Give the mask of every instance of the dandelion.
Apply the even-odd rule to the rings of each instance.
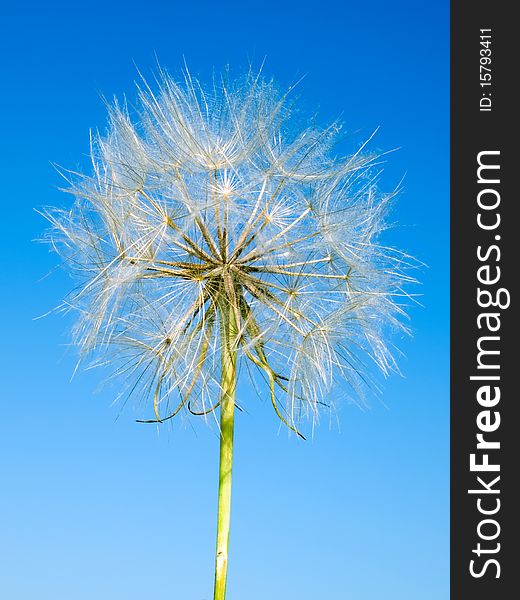
[[[299,437],[303,418],[314,419],[339,391],[348,387],[352,398],[361,398],[374,364],[385,374],[397,368],[385,340],[389,329],[403,330],[402,285],[411,279],[402,273],[410,262],[406,256],[381,244],[387,210],[395,193],[385,194],[378,191],[379,155],[366,153],[365,145],[347,157],[332,154],[340,129],[337,123],[322,129],[310,125],[295,130],[289,91],[281,95],[274,83],[253,72],[236,81],[216,80],[205,88],[187,72],[181,84],[161,70],[156,92],[144,81],[138,85],[139,106],[131,113],[125,103],[110,104],[108,132],[91,136],[92,172],[88,175],[66,174],[76,201],[70,210],[48,209],[45,214],[52,224],[50,240],[79,279],[79,285],[64,304],[78,313],[73,337],[83,356],[113,368],[113,373],[132,385],[128,392],[149,400],[150,417],[141,422],[164,423],[180,413],[218,417],[220,436],[220,465],[215,585],[214,600],[225,599],[229,536],[233,442],[238,374],[255,378],[255,371],[262,375],[275,416]]]

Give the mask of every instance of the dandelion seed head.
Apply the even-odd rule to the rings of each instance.
[[[187,72],[180,83],[161,70],[156,91],[144,81],[138,85],[138,106],[132,116],[125,103],[115,101],[109,106],[108,131],[91,135],[91,173],[67,176],[76,200],[70,210],[47,210],[52,227],[49,237],[79,281],[79,287],[67,298],[66,305],[77,312],[74,340],[83,355],[100,364],[116,365],[114,375],[131,384],[130,391],[150,400],[156,421],[164,421],[183,411],[206,415],[218,406],[222,349],[221,327],[223,311],[231,311],[237,328],[235,347],[239,362],[249,362],[265,379],[275,412],[294,430],[303,417],[317,418],[320,408],[331,403],[341,390],[349,389],[352,397],[361,398],[376,368],[385,375],[397,369],[387,338],[390,330],[404,331],[403,287],[413,279],[405,273],[414,261],[380,242],[393,195],[380,192],[378,156],[361,150],[342,158],[331,152],[339,131],[337,123],[323,130],[313,126],[294,129],[288,97],[257,72],[232,82],[217,80],[205,87]]]

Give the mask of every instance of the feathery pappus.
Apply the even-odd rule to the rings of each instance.
[[[233,81],[217,78],[206,87],[186,72],[180,83],[161,70],[156,91],[144,81],[138,84],[138,104],[134,112],[117,100],[110,106],[107,132],[91,136],[91,173],[66,175],[76,200],[71,209],[44,211],[52,226],[49,239],[79,280],[79,287],[67,298],[65,306],[77,312],[74,340],[83,355],[112,366],[114,373],[150,402],[147,422],[163,422],[184,411],[203,416],[219,408],[224,345],[231,345],[241,374],[262,373],[275,414],[297,434],[302,417],[315,417],[337,389],[348,387],[351,396],[359,398],[375,364],[385,374],[397,368],[386,340],[390,329],[404,331],[403,286],[413,279],[405,273],[413,262],[408,256],[381,243],[388,209],[396,192],[385,194],[378,189],[380,154],[366,152],[366,143],[349,156],[336,156],[333,151],[341,128],[335,123],[326,128],[294,125],[290,95],[255,71]]]

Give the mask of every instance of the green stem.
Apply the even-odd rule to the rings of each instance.
[[[230,307],[226,307],[221,313],[222,355],[220,421],[220,458],[216,557],[215,577],[214,600],[225,600],[226,590],[230,521],[233,447],[235,398],[236,386],[236,365],[237,353],[236,344],[237,328],[233,311]]]

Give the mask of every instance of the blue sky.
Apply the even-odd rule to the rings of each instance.
[[[85,163],[89,128],[103,126],[106,112],[99,96],[127,93],[131,100],[137,65],[146,75],[152,72],[157,61],[176,73],[185,56],[192,72],[204,79],[228,63],[237,71],[266,58],[266,72],[286,86],[305,74],[299,96],[310,112],[318,107],[323,125],[340,115],[356,143],[381,126],[372,148],[401,148],[389,156],[382,182],[390,188],[406,174],[403,193],[393,216],[399,226],[392,239],[429,266],[420,273],[423,308],[411,310],[414,338],[401,340],[403,377],[390,377],[381,397],[371,398],[371,410],[340,406],[341,429],[324,421],[312,440],[303,443],[281,431],[271,409],[253,396],[237,424],[229,600],[285,599],[432,600],[448,599],[448,360],[448,160],[448,2],[293,2],[179,3],[140,2],[31,3],[4,9],[0,41],[1,71],[5,90],[0,97],[2,186],[1,255],[2,372],[0,450],[3,459],[0,504],[0,596],[14,600],[156,599],[207,600],[211,597],[215,527],[218,439],[214,430],[180,422],[160,430],[135,424],[136,410],[111,406],[114,389],[97,390],[100,375],[90,371],[70,380],[75,355],[67,349],[68,318],[33,319],[58,304],[72,284],[60,270],[41,280],[57,263],[45,246],[33,243],[46,225],[33,207],[68,204],[70,198],[57,190],[61,182],[51,162],[72,168]]]

